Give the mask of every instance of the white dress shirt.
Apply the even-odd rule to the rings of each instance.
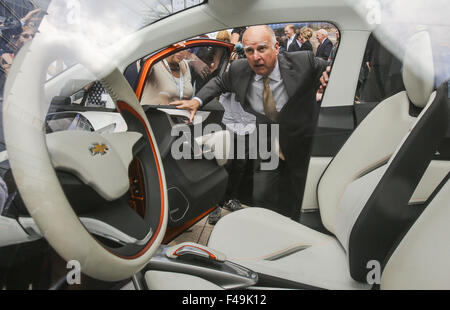
[[[291,38],[288,38],[286,45],[286,50],[288,50],[291,43],[292,44],[294,42],[295,36],[294,34]]]
[[[221,96],[219,100],[223,106],[225,111],[224,113],[223,122],[229,129],[239,134],[251,133],[255,129],[256,117],[252,114],[245,111],[240,103],[235,100],[235,94],[227,93]],[[276,66],[275,67],[269,76],[269,83],[275,102],[277,111],[279,112],[289,99],[288,95],[283,82],[277,60]],[[246,98],[253,110],[261,114],[265,115],[263,105],[263,90],[264,86],[263,81],[263,76],[259,75],[255,75],[248,88],[248,92]],[[200,102],[201,107],[203,104],[202,100],[197,97],[192,98]]]
[[[269,76],[268,76],[270,80],[269,85],[272,91],[277,111],[279,112],[289,99],[280,73],[278,60],[274,69]],[[246,98],[253,109],[257,112],[264,115],[263,100],[263,76],[256,74],[248,90],[247,96]]]

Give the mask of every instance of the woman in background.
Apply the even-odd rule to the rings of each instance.
[[[297,37],[297,42],[296,40],[297,45],[295,46],[293,51],[313,51],[313,49],[312,45],[309,40],[312,37],[313,33],[312,29],[307,27],[300,28],[300,32]]]
[[[162,60],[153,66],[147,78],[141,100],[141,105],[166,105],[170,102],[177,100],[191,99],[193,95],[193,88],[191,82],[191,73],[188,64],[185,59],[185,51],[181,51]]]

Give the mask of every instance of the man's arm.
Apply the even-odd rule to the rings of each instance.
[[[310,62],[313,69],[314,81],[314,87],[318,87],[317,88],[321,85],[321,81],[322,73],[327,70],[328,62],[323,59],[324,58],[319,57],[315,57],[312,52],[308,53]]]
[[[311,52],[310,56],[310,60],[315,72],[315,84],[313,85],[317,85],[318,89],[318,93],[320,93],[320,98],[319,102],[322,98],[322,95],[324,90],[327,85],[331,68],[331,67],[328,62],[323,59],[319,57],[314,57]]]
[[[332,42],[329,40],[328,40],[326,45],[324,46],[324,50],[323,52],[325,57],[326,55],[326,59],[328,59],[331,53],[333,46]]]

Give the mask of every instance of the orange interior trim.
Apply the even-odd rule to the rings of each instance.
[[[195,39],[186,42],[183,48],[171,46],[153,55],[147,59],[144,65],[141,70],[138,83],[136,90],[136,96],[140,102],[141,98],[146,79],[150,69],[153,65],[153,64],[175,52],[179,50],[185,49],[190,47],[201,46],[206,44],[211,45],[225,47],[229,49],[230,53],[234,50],[234,44],[229,43],[210,39]]]
[[[146,245],[140,252],[133,256],[129,257],[125,257],[119,256],[125,259],[135,259],[141,256],[148,250],[155,240],[159,233],[161,229],[164,215],[164,211],[165,200],[162,177],[161,168],[159,164],[157,155],[156,151],[149,129],[146,124],[143,118],[132,108],[126,103],[122,101],[118,101],[117,104],[119,112],[121,113],[126,110],[135,116],[143,125],[146,131],[147,136],[151,146],[157,170],[160,187],[161,206],[160,207],[160,220],[157,228],[152,237]]]
[[[191,245],[186,245],[184,246],[183,246],[179,248],[175,251],[174,255],[179,256],[178,251],[179,251],[184,248],[187,247],[192,247],[200,250],[208,254],[210,259],[215,260],[217,260],[217,257],[215,255],[208,251],[199,247]]]

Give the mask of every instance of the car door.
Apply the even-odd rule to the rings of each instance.
[[[167,48],[141,59],[127,67],[124,74],[135,91],[137,97],[141,102],[151,125],[157,141],[164,166],[168,191],[169,207],[169,217],[168,228],[164,242],[169,242],[181,233],[211,212],[220,201],[225,192],[228,179],[228,175],[224,167],[217,164],[216,160],[204,158],[178,158],[173,155],[174,143],[187,136],[184,131],[181,135],[174,134],[177,128],[182,127],[193,133],[195,128],[193,124],[187,125],[186,111],[180,111],[167,104],[174,98],[168,98],[166,91],[153,92],[158,87],[166,89],[162,83],[178,83],[178,89],[190,79],[190,86],[182,88],[192,92],[188,94],[181,92],[176,94],[178,98],[189,99],[211,79],[226,69],[234,45],[221,41],[205,39],[194,39]],[[223,110],[217,100],[215,104],[206,111],[199,111],[197,115],[202,116],[202,121],[194,122],[200,133],[208,124],[221,124]],[[159,69],[167,70],[167,66],[174,57],[184,58],[179,62],[181,72],[180,77],[173,80],[170,77],[162,82],[155,77]],[[189,138],[183,142],[195,144],[194,140]],[[195,135],[190,133],[191,138]]]

